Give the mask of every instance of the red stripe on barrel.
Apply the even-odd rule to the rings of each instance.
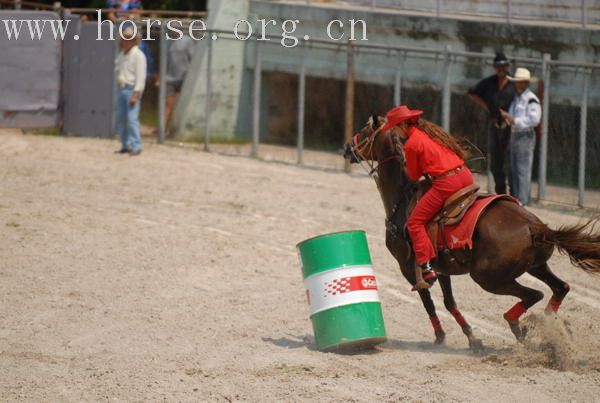
[[[325,289],[326,295],[337,295],[349,292],[371,290],[378,290],[375,276],[369,275],[367,276],[363,276],[345,277],[333,280],[332,282],[325,283]]]

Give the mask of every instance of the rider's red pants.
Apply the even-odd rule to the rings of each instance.
[[[407,228],[413,242],[413,247],[416,257],[417,263],[422,264],[428,262],[436,257],[436,252],[429,238],[425,227],[428,222],[440,211],[448,197],[465,187],[473,184],[473,177],[471,171],[465,167],[458,173],[454,175],[434,180],[432,186],[419,201],[409,217],[407,224]]]

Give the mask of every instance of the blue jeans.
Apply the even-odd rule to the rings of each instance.
[[[135,105],[130,105],[129,103],[134,91],[132,87],[119,88],[117,100],[117,129],[120,136],[122,147],[131,151],[137,151],[142,149],[142,144],[140,132],[139,114],[141,99]]]
[[[510,147],[510,162],[511,188],[511,194],[519,200],[522,204],[527,205],[531,204],[531,181],[534,149],[536,141],[535,133],[532,129],[531,131],[515,132],[511,134]]]

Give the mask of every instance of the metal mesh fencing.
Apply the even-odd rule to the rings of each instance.
[[[587,98],[587,107],[584,115],[585,129],[583,132],[585,136],[585,151],[579,155],[585,156],[585,166],[583,170],[584,184],[586,188],[598,191],[600,190],[600,114],[600,76],[597,69],[592,72],[588,70],[585,74],[587,75],[587,94],[582,94],[582,101]],[[589,205],[595,204],[599,205],[600,201],[596,200],[589,200]]]
[[[375,44],[356,44],[319,40],[305,41],[297,48],[285,48],[277,41],[257,41],[255,36],[243,42],[223,32],[209,31],[206,39],[197,44],[196,51],[202,54],[202,63],[196,65],[185,85],[195,91],[194,98],[188,98],[186,107],[200,111],[189,124],[192,135],[189,139],[201,143],[210,151],[339,170],[345,166],[340,153],[343,143],[375,113],[382,115],[395,105],[404,104],[424,111],[424,117],[442,126],[455,135],[468,139],[473,145],[474,155],[487,154],[487,115],[467,95],[467,90],[483,78],[492,74],[491,54],[455,51],[449,48],[428,49]],[[544,117],[537,143],[533,173],[534,185],[533,195],[545,200],[589,207],[600,207],[600,171],[600,137],[598,133],[600,98],[599,66],[555,61],[533,54],[529,57],[511,58],[514,67],[527,67],[541,81],[532,88],[542,99]],[[143,121],[148,127],[158,127],[157,141],[162,143],[166,129],[163,117],[165,105],[165,87],[153,84],[157,76],[164,76],[166,49],[164,31],[150,34],[156,41],[146,41],[153,61],[144,100]],[[243,68],[238,79],[239,88],[224,95],[222,88],[231,84],[228,61],[231,43],[236,44]],[[481,161],[472,167],[485,172],[486,164]],[[219,34],[219,40],[210,40],[212,33]],[[235,130],[224,129],[232,121]]]
[[[547,172],[548,190],[545,198],[549,200],[577,204],[577,192],[559,191],[561,186],[576,186],[577,182],[579,159],[579,140],[580,108],[577,104],[549,93],[549,109],[542,112],[548,114],[548,145]],[[549,70],[551,78],[552,87],[568,85],[581,91],[582,81],[575,72],[561,70],[551,66]]]
[[[473,144],[474,156],[480,156],[478,149],[487,157],[487,115],[467,97],[467,91],[481,79],[494,73],[490,63],[491,55],[475,53],[454,52],[449,49],[434,50],[323,43],[306,45],[301,49],[286,49],[274,43],[250,41],[246,44],[246,74],[249,83],[241,102],[251,108],[237,120],[246,129],[247,144],[210,144],[210,150],[323,168],[342,169],[341,151],[342,143],[374,113],[382,115],[393,106],[401,103],[424,110],[426,118],[448,129],[455,135],[466,138]],[[600,151],[594,128],[598,124],[593,107],[586,106],[585,148],[582,144],[582,94],[587,93],[586,103],[597,104],[594,89],[599,84],[589,67],[576,68],[540,58],[515,58],[513,65],[526,68],[541,80],[531,88],[542,100],[547,128],[539,130],[533,173],[534,184],[533,196],[539,195],[542,200],[592,207],[599,205],[594,189],[598,187],[598,169],[594,152]],[[473,168],[486,172],[485,162],[480,161]],[[351,113],[346,101],[350,90],[353,99]]]

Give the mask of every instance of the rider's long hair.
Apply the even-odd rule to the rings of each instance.
[[[420,118],[415,122],[408,122],[409,126],[414,126],[423,131],[438,143],[446,147],[458,155],[458,157],[465,161],[470,157],[469,152],[462,147],[457,140],[457,139],[448,133],[441,127],[431,122],[421,118]]]

